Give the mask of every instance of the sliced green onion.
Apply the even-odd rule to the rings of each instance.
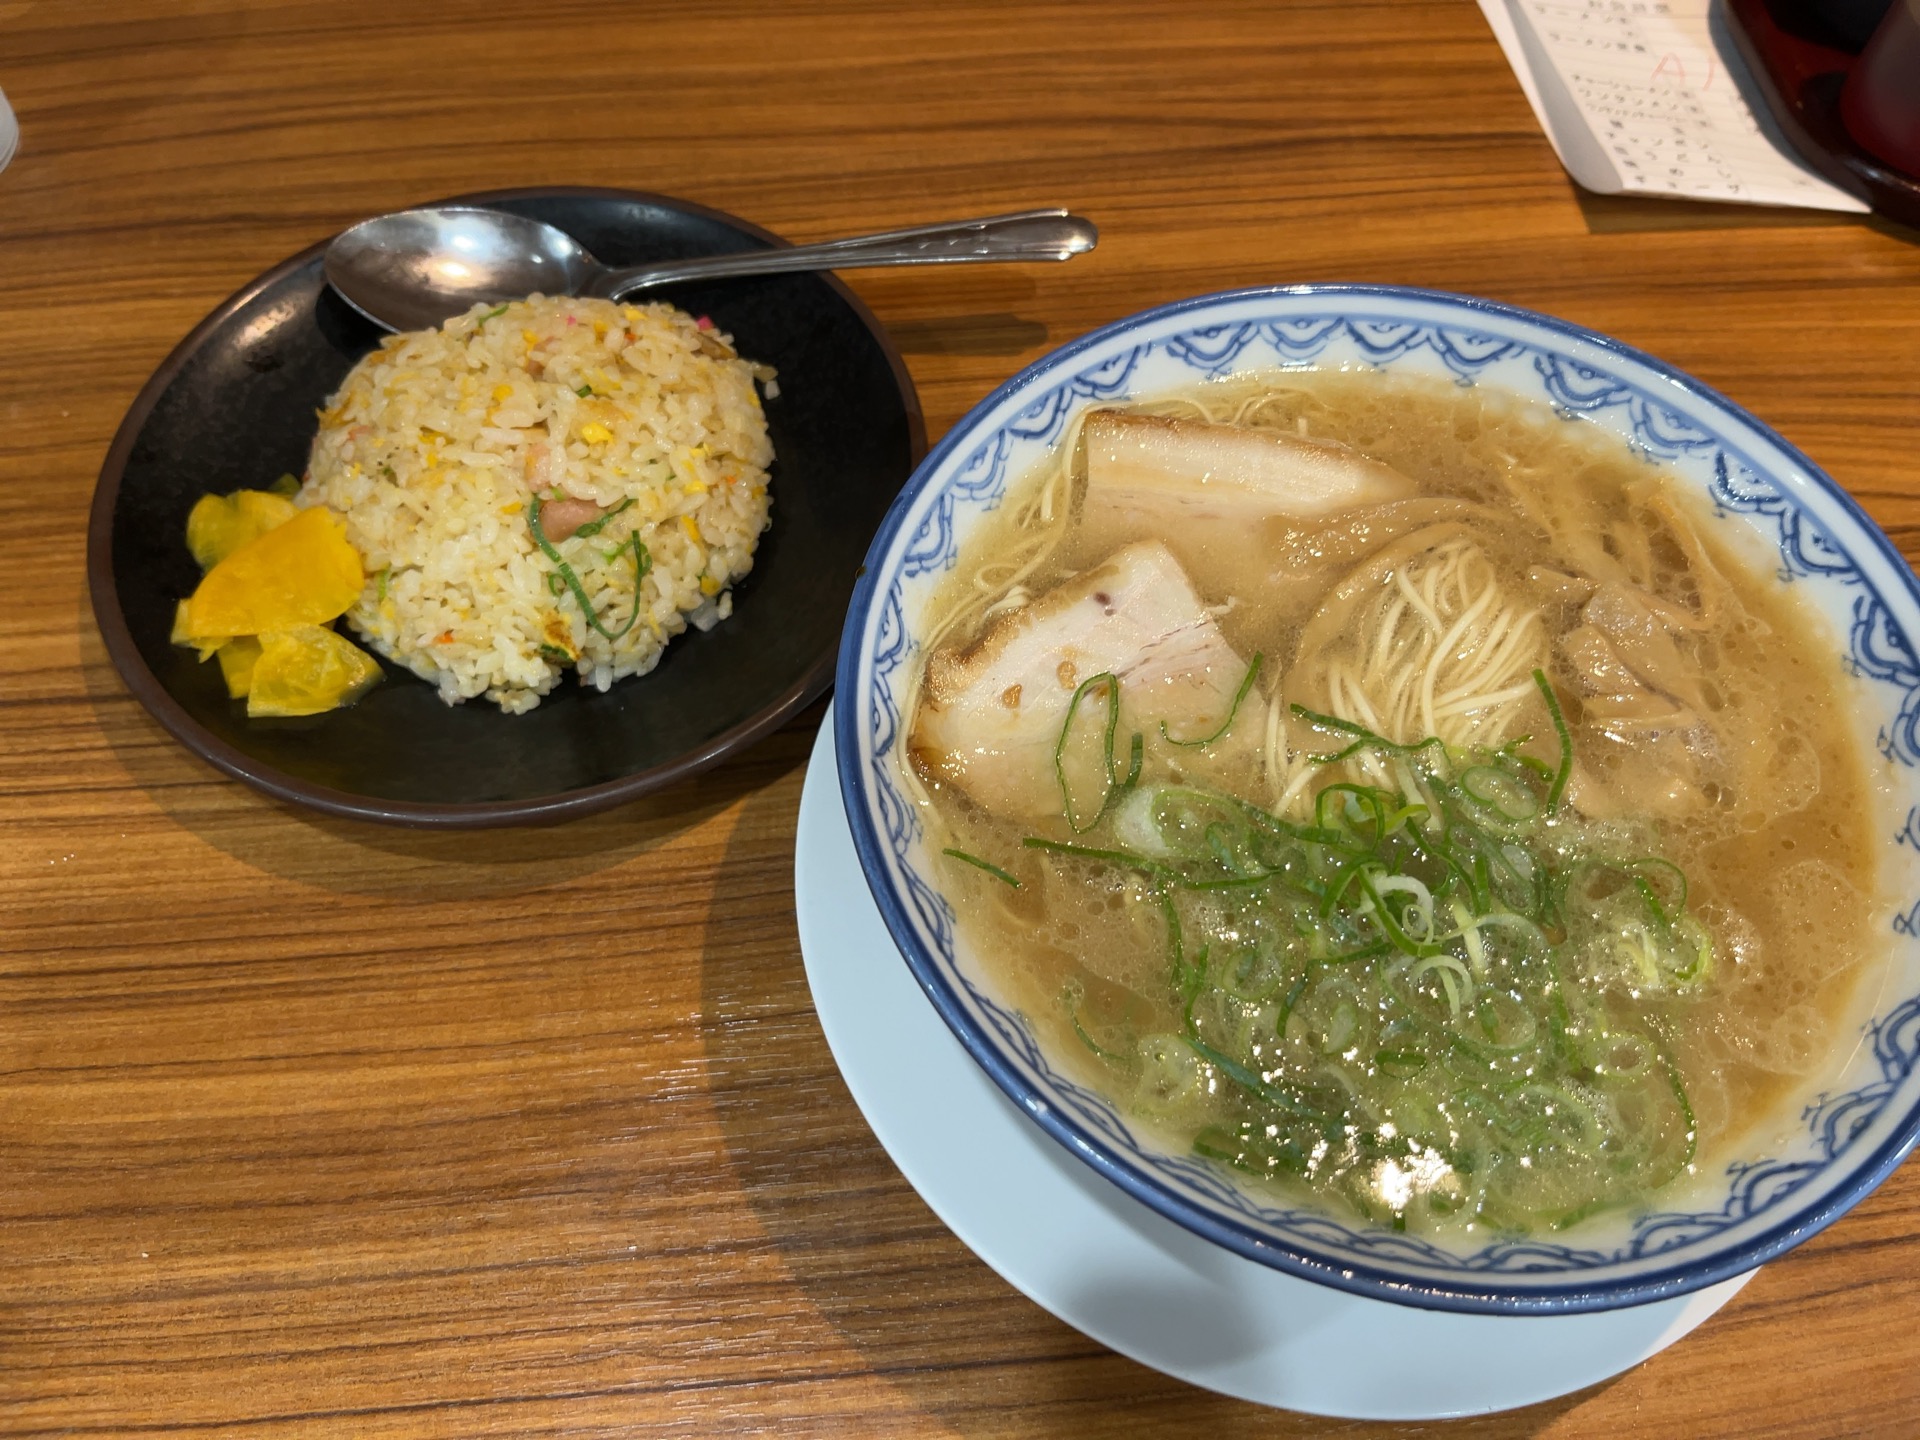
[[[537,546],[553,565],[565,586],[571,591],[589,626],[613,643],[631,631],[639,616],[641,605],[641,581],[651,568],[650,555],[635,533],[630,539],[635,569],[633,607],[624,624],[616,631],[607,629],[600,619],[578,576],[541,529],[539,518],[543,502],[537,493],[529,501],[528,517],[530,532]]]
[[[1392,754],[1411,754],[1427,748],[1438,748],[1444,755],[1444,745],[1438,736],[1430,736],[1412,744],[1394,742],[1359,724],[1294,704],[1290,707],[1291,713],[1317,727],[1354,735],[1360,738],[1339,752],[1330,754],[1311,754],[1308,758],[1315,763],[1328,765],[1341,762],[1364,749],[1380,749]]]
[[[1121,789],[1114,756],[1114,744],[1119,715],[1120,689],[1118,678],[1112,672],[1103,672],[1082,682],[1073,693],[1053,753],[1053,767],[1062,798],[1064,815],[1070,829],[1078,834],[1093,828],[1104,815]],[[1075,717],[1082,700],[1097,686],[1105,688],[1108,699],[1108,711],[1102,739],[1102,767],[1105,781],[1100,804],[1091,817],[1082,823],[1075,818],[1073,800],[1065,772],[1065,753]]]
[[[1070,1021],[1077,1038],[1093,1053],[1101,1058],[1114,1063],[1124,1064],[1128,1057],[1107,1049],[1094,1040],[1085,1028],[1076,1010],[1069,1012]]]
[[[1189,1035],[1184,1038],[1189,1047],[1202,1059],[1219,1070],[1238,1086],[1251,1095],[1290,1114],[1322,1124],[1331,1124],[1333,1117],[1274,1087],[1253,1071],[1197,1037]]]
[[[1114,1064],[1126,1065],[1131,1056],[1107,1048],[1095,1040],[1082,1021],[1080,1015],[1081,1002],[1085,999],[1084,988],[1078,980],[1070,980],[1063,988],[1060,998],[1077,1037],[1095,1055]]]
[[[1595,1215],[1623,1203],[1614,1197],[1601,1196],[1557,1217],[1551,1223],[1551,1227],[1557,1231],[1567,1229]]]
[[[1200,748],[1213,744],[1227,734],[1232,726],[1247,695],[1253,687],[1263,661],[1263,654],[1255,652],[1237,689],[1227,714],[1216,730],[1207,736],[1188,740],[1177,739],[1170,734],[1164,720],[1159,727],[1163,738],[1173,745],[1190,748]]]
[[[1429,1063],[1428,1057],[1419,1051],[1407,1049],[1382,1049],[1375,1052],[1373,1059],[1376,1065],[1388,1067],[1398,1070],[1412,1071],[1422,1069]]]
[[[1021,882],[1006,870],[979,857],[957,848],[947,847],[942,853],[982,871],[1003,882],[1016,890],[1023,889]]]
[[[634,505],[636,500],[629,497],[594,521],[584,524],[574,531],[571,538],[589,538],[602,532],[613,519]],[[612,559],[621,552],[617,550],[606,558]]]
[[[1108,862],[1158,875],[1173,875],[1169,868],[1150,858],[1126,850],[1088,847],[1031,836],[1023,839],[1022,843],[1024,847],[1078,858]]]
[[[1540,690],[1548,710],[1561,750],[1561,758],[1547,797],[1546,809],[1549,816],[1555,813],[1570,777],[1573,763],[1573,748],[1571,736],[1562,711],[1552,688],[1543,671],[1537,669],[1532,672],[1532,677]]]
[[[1483,765],[1468,768],[1461,775],[1458,782],[1463,793],[1477,803],[1486,806],[1504,819],[1515,822],[1531,819],[1539,811],[1539,802],[1528,788],[1507,772],[1495,766]]]
[[[1631,875],[1650,913],[1661,928],[1666,931],[1685,910],[1689,889],[1687,878],[1679,867],[1661,857],[1647,856],[1628,863],[1625,868]],[[1650,876],[1658,876],[1668,881],[1676,893],[1664,906],[1657,890],[1651,882]]]

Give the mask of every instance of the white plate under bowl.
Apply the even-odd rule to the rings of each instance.
[[[1238,1256],[1165,1219],[1077,1160],[1012,1105],[962,1047],[919,987],[888,933],[861,871],[839,791],[831,714],[822,725],[808,770],[796,837],[796,910],[809,983],[828,1043],[864,1117],[903,1174],[947,1226],[1004,1279],[1061,1320],[1136,1361],[1188,1382],[1256,1403],[1348,1419],[1413,1420],[1487,1413],[1552,1399],[1616,1375],[1672,1344],[1717,1311],[1752,1277],[1744,1274],[1688,1295],[1632,1308],[1571,1315],[1495,1316],[1417,1309],[1336,1291]]]

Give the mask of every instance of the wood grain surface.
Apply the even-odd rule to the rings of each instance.
[[[1055,1321],[1003,1283],[937,1222],[872,1140],[832,1065],[806,991],[793,918],[791,835],[815,713],[736,763],[648,802],[552,831],[445,837],[328,821],[271,804],[185,755],[128,697],[105,659],[82,584],[85,508],[110,435],[143,380],[205,311],[277,260],[368,214],[474,188],[578,182],[652,189],[723,208],[797,239],[1039,204],[1070,204],[1104,227],[1099,251],[1068,266],[859,273],[848,278],[900,339],[936,437],[994,384],[1045,349],[1146,304],[1242,283],[1343,278],[1440,286],[1531,306],[1612,333],[1678,364],[1771,421],[1847,486],[1911,557],[1920,551],[1920,243],[1878,222],[1583,198],[1561,172],[1474,6],[1447,3],[950,3],[432,4],[398,0],[0,0],[0,78],[24,133],[0,191],[0,1434],[1042,1436],[1910,1436],[1920,1432],[1920,1172],[1909,1166],[1844,1221],[1773,1266],[1695,1336],[1618,1380],[1540,1407],[1477,1421],[1391,1427],[1318,1421],[1218,1398],[1139,1368]]]

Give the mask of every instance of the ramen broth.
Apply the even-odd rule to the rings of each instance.
[[[1308,372],[1210,388],[1086,422],[970,541],[931,609],[910,750],[941,883],[969,943],[1036,1024],[1050,1055],[1137,1118],[1231,1169],[1395,1227],[1543,1231],[1635,1205],[1695,1172],[1832,1064],[1884,930],[1873,861],[1873,787],[1850,734],[1836,648],[1788,589],[1729,550],[1713,518],[1617,438],[1501,392],[1356,373]],[[1265,464],[1268,438],[1276,471],[1305,474],[1307,497],[1215,491],[1226,471]]]

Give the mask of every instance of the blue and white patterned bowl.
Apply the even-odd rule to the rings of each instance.
[[[882,525],[855,593],[839,659],[835,721],[842,790],[863,868],[891,933],[932,1002],[979,1064],[1033,1120],[1087,1163],[1161,1214],[1246,1257],[1356,1293],[1433,1308],[1483,1312],[1567,1313],[1640,1303],[1693,1290],[1760,1265],[1833,1222],[1891,1172],[1920,1136],[1920,821],[1915,765],[1920,762],[1920,584],[1888,540],[1833,481],[1770,429],[1707,387],[1616,341],[1548,317],[1468,297],[1390,287],[1335,285],[1246,290],[1165,305],[1100,329],[1024,369],[968,414],[920,465]],[[1778,1125],[1754,1138],[1734,1162],[1651,1211],[1558,1237],[1497,1241],[1459,1251],[1254,1194],[1202,1159],[1168,1148],[1056,1068],[956,930],[916,813],[901,783],[902,729],[921,613],[967,538],[1088,406],[1162,395],[1203,381],[1285,368],[1369,367],[1502,388],[1550,404],[1570,421],[1599,424],[1710,497],[1730,540],[1777,561],[1777,573],[1830,621],[1837,663],[1888,808],[1880,863],[1889,903],[1891,968],[1851,1053]]]

